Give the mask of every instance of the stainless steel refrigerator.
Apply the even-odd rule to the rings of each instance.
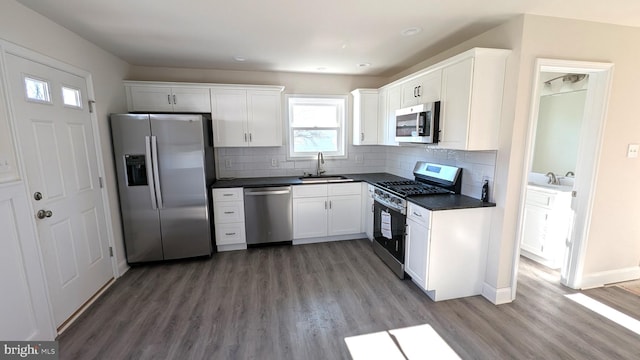
[[[115,165],[116,169],[127,259],[127,263],[135,263],[211,255],[212,249],[210,219],[210,204],[207,188],[214,179],[210,120],[202,115],[164,114],[112,114],[110,118]]]

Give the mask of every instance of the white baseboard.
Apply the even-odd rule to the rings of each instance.
[[[241,243],[243,244],[237,244],[221,245],[217,245],[217,251],[220,252],[229,251],[242,250],[246,250],[247,248],[247,244],[245,243]]]
[[[336,241],[351,240],[367,238],[366,233],[358,233],[360,234],[341,235],[337,236],[323,237],[319,237],[300,239],[294,239],[292,242],[293,245],[311,244],[314,243],[329,242]]]
[[[117,266],[118,270],[117,278],[118,278],[124,275],[130,268],[126,261],[122,260],[124,261],[120,261]]]
[[[626,268],[613,270],[594,273],[583,276],[579,286],[580,289],[585,289],[599,287],[609,284],[633,280],[640,278],[640,267],[636,266]]]
[[[512,290],[511,292],[511,287],[497,289],[489,284],[485,282],[482,288],[482,296],[494,304],[498,305],[512,302],[513,300],[511,296]]]

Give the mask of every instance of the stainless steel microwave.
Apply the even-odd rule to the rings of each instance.
[[[395,140],[399,142],[424,143],[438,143],[439,123],[440,101],[437,101],[396,110],[396,129]]]

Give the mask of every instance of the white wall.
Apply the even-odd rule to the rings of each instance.
[[[129,69],[129,65],[123,61],[101,49],[77,35],[45,18],[33,11],[12,0],[5,0],[0,2],[0,39],[8,41],[87,71],[92,74],[95,93],[96,107],[99,124],[100,141],[102,145],[106,174],[106,184],[111,205],[111,216],[113,220],[113,230],[116,256],[121,267],[126,266],[117,196],[117,190],[111,152],[111,143],[108,122],[108,113],[126,111],[126,105],[122,81]],[[14,154],[4,146],[6,134],[4,130],[7,126],[6,119],[0,106],[0,144],[0,158],[5,157],[12,158]]]
[[[587,239],[587,252],[582,276],[586,278],[609,272],[616,272],[628,268],[637,268],[640,260],[640,222],[636,219],[640,209],[640,189],[636,182],[640,175],[640,159],[625,158],[628,143],[640,143],[640,122],[638,118],[638,85],[640,81],[640,47],[630,45],[640,43],[640,28],[628,27],[581,21],[537,16],[525,16],[522,58],[523,70],[522,90],[518,95],[517,105],[519,110],[518,121],[524,122],[530,107],[533,70],[536,57],[606,62],[614,63],[613,80],[599,165],[592,218]]]

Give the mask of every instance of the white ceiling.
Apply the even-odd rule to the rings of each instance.
[[[134,65],[241,70],[282,71],[389,76],[495,26],[514,16],[525,13],[593,21],[640,27],[640,1],[635,0],[320,0],[65,0],[17,0],[25,5]],[[402,37],[401,31],[410,27],[421,27],[423,31],[411,37]],[[246,57],[246,62],[234,62],[234,56]],[[370,67],[357,67],[362,63],[371,63]]]

